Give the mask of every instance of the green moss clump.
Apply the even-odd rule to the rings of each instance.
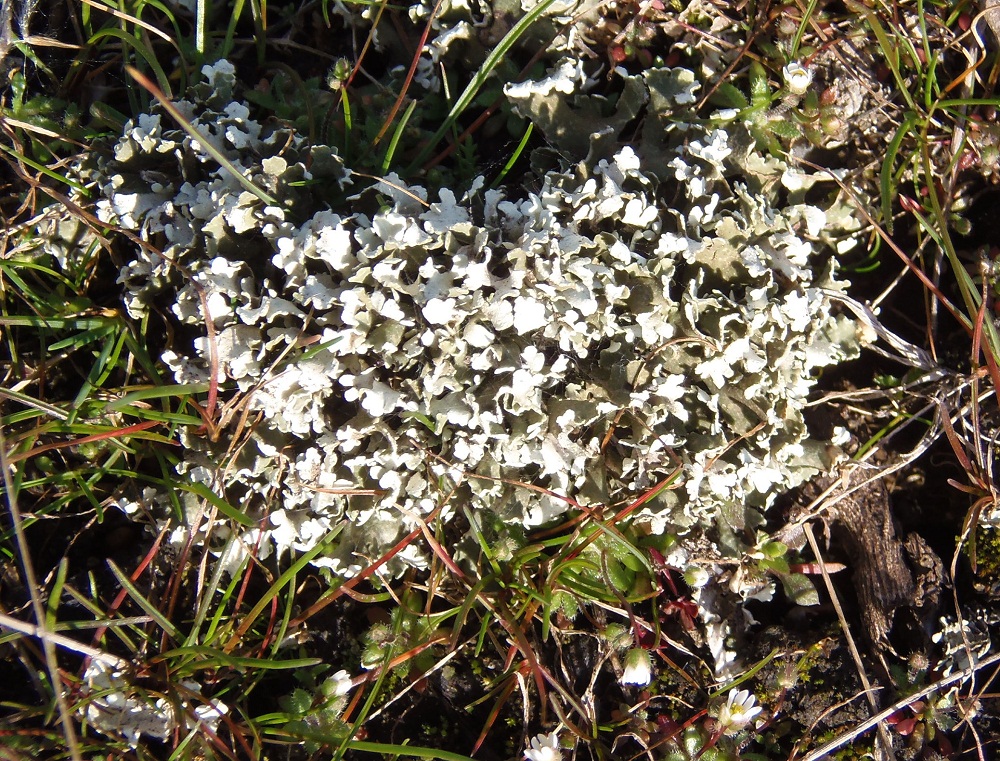
[[[1000,581],[1000,529],[980,525],[976,528],[974,540],[965,544],[963,550],[972,563],[977,576],[980,581],[992,585]]]

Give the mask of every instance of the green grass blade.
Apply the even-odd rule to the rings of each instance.
[[[992,98],[961,98],[944,100],[937,102],[936,107],[946,109],[955,109],[966,106],[992,106],[1000,108],[1000,97],[994,97]]]
[[[234,656],[215,648],[195,645],[177,648],[162,653],[151,659],[153,662],[166,661],[177,658],[184,658],[187,664],[194,668],[181,667],[174,671],[178,674],[188,675],[200,670],[224,667],[244,669],[278,670],[310,667],[322,662],[322,658],[305,658],[282,660]],[[196,659],[190,656],[203,656]]]
[[[525,131],[518,145],[494,181],[491,183],[490,188],[493,189],[499,186],[521,156],[534,130],[534,122],[529,122]]]
[[[66,317],[43,317],[28,315],[5,315],[0,318],[0,326],[17,327],[29,327],[53,330],[69,328],[81,330],[105,327],[109,324],[108,318]]]
[[[377,754],[381,754],[383,758],[391,755],[396,756],[435,759],[442,761],[474,761],[474,759],[457,753],[431,748],[425,748],[413,746],[350,740],[347,744],[348,750]]]
[[[50,353],[56,353],[68,348],[78,349],[89,343],[101,340],[108,336],[113,330],[112,326],[106,325],[101,327],[91,329],[70,337],[52,343],[47,348]]]
[[[70,422],[74,422],[84,403],[91,395],[95,388],[100,387],[103,383],[116,368],[125,342],[123,334],[119,334],[116,340],[106,340],[94,364],[89,372],[72,404],[73,410],[69,418]],[[105,338],[110,339],[112,335],[108,334]]]
[[[175,641],[182,641],[183,637],[181,633],[170,620],[165,617],[161,611],[141,594],[127,575],[109,557],[106,561],[109,568],[128,595],[146,614],[150,616],[157,625]]]
[[[891,235],[893,231],[893,223],[892,208],[897,186],[894,169],[895,161],[903,140],[913,127],[917,115],[913,112],[908,112],[904,120],[891,139],[887,147],[880,174],[880,187],[882,218],[887,231]]]
[[[143,421],[155,421],[165,423],[175,430],[184,427],[197,428],[203,424],[204,420],[199,416],[170,411],[161,411],[139,407],[126,407],[121,410],[120,414],[134,416]],[[178,443],[170,437],[164,437],[164,441],[169,441],[174,444]]]
[[[67,420],[69,416],[68,412],[50,403],[45,402],[17,391],[0,387],[0,399],[8,399],[19,403],[39,411],[60,420]],[[6,416],[0,420],[4,426],[8,426],[19,421],[12,416]]]
[[[0,259],[0,271],[9,276],[13,276],[18,269],[28,269],[39,275],[49,278],[58,284],[72,291],[77,291],[77,285],[67,278],[62,272],[58,272],[37,261],[19,258],[12,258],[8,260]],[[34,294],[30,289],[25,286],[26,295],[34,296],[41,303],[47,303]]]
[[[194,482],[182,482],[175,484],[177,488],[187,491],[206,500],[226,516],[240,524],[248,527],[256,525],[256,521],[241,512],[215,493],[205,484]]]
[[[244,622],[234,636],[227,645],[227,650],[231,650],[239,639],[243,636],[266,606],[270,604],[271,600],[280,590],[294,579],[300,570],[327,549],[344,528],[344,524],[342,523],[336,527],[320,542],[314,547],[299,557],[271,586],[245,617]]]
[[[112,28],[107,28],[97,31],[88,41],[88,45],[94,45],[104,37],[114,37],[135,50],[154,73],[161,89],[168,98],[173,97],[168,77],[160,65],[154,53],[144,42],[132,35],[120,29]]]
[[[199,56],[204,57],[206,52],[208,10],[209,0],[196,0],[195,13],[195,50]]]
[[[407,123],[416,108],[417,100],[412,100],[408,106],[394,131],[381,165],[381,171],[383,174],[387,173],[392,160]]]
[[[226,571],[223,563],[216,563],[212,576],[205,588],[204,594],[198,605],[194,621],[183,646],[188,647],[198,644],[199,633],[208,615],[210,607],[214,604],[216,608],[202,644],[209,644],[214,638],[215,633],[235,590],[237,585],[241,582],[243,570],[250,561],[250,557],[246,554],[240,562],[239,567],[232,572],[229,585],[222,593],[220,599],[216,600],[215,596],[222,582],[222,577]],[[237,539],[236,533],[230,533],[219,553],[220,558],[226,556]]]
[[[896,50],[874,12],[865,8],[863,14],[871,29],[883,53],[884,60],[892,73],[897,85],[898,90],[910,111],[917,111],[917,107],[910,94],[908,85],[903,77],[899,67],[899,62]]]
[[[243,12],[245,0],[235,0],[232,10],[229,14],[230,18],[222,47],[219,53],[221,58],[227,58],[231,55],[234,43],[236,27]],[[206,6],[210,0],[205,0]]]
[[[468,107],[485,84],[489,76],[498,65],[507,58],[508,54],[527,29],[553,5],[556,0],[543,0],[516,23],[492,51],[449,112],[440,126],[412,163],[409,171],[413,171],[427,158],[444,136],[452,130],[459,117]]]
[[[68,559],[65,555],[60,561],[57,567],[54,581],[46,602],[46,628],[50,631],[56,631],[57,612],[68,573]]]
[[[54,180],[64,184],[82,193],[85,197],[89,197],[89,191],[78,183],[65,175],[58,173],[39,163],[32,160],[0,142],[0,150],[12,157],[18,162],[24,163],[37,171]]]
[[[818,0],[809,0],[809,3],[804,12],[800,23],[793,38],[790,56],[790,60],[794,60],[798,57],[798,53],[802,39],[807,29],[818,4]]]
[[[107,405],[107,411],[117,411],[127,407],[132,407],[138,402],[143,402],[154,399],[173,398],[171,397],[184,398],[207,392],[209,388],[209,383],[196,383],[192,384],[177,384],[148,387],[129,392]]]

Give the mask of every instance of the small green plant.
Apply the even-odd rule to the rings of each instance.
[[[940,693],[932,692],[925,699],[914,702],[894,713],[885,720],[894,733],[906,739],[906,743],[911,751],[936,752],[946,755],[955,751],[946,733],[956,725],[956,691],[951,690]],[[899,682],[901,686],[910,686],[908,678],[902,678]]]
[[[807,99],[805,111],[799,123],[793,118],[789,118],[789,113],[798,102],[808,86],[802,86],[799,80],[804,76],[811,80],[811,75],[798,73],[809,71],[800,65],[795,71],[794,85],[787,85],[783,94],[772,89],[767,71],[760,63],[753,61],[750,65],[748,78],[749,84],[749,98],[737,86],[727,82],[720,84],[712,97],[713,104],[733,111],[720,114],[724,120],[737,119],[747,124],[752,137],[774,156],[782,155],[788,142],[807,133],[801,123],[808,120],[808,108],[811,101]]]
[[[283,716],[267,717],[266,722],[272,722],[279,719],[283,722],[282,729],[290,734],[306,737],[313,735],[323,736],[331,741],[349,736],[350,726],[340,719],[347,704],[347,695],[351,688],[351,681],[346,671],[340,671],[325,678],[321,675],[329,672],[330,666],[323,665],[312,669],[295,671],[295,680],[301,684],[290,693],[279,698],[279,705],[284,712]],[[308,752],[315,753],[320,749],[321,743],[306,738],[304,745]]]
[[[718,737],[713,741],[712,733],[697,725],[693,725],[681,730],[678,737],[664,741],[660,747],[664,761],[736,761],[740,758],[740,754],[736,748],[727,741],[719,742]]]

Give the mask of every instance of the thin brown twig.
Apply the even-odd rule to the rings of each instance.
[[[372,146],[377,145],[382,139],[391,126],[406,97],[406,93],[411,85],[417,69],[422,51],[430,34],[434,20],[437,16],[444,0],[438,0],[427,17],[426,24],[413,56],[412,60],[397,97],[379,132],[372,141]]]

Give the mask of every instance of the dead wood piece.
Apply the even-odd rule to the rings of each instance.
[[[915,585],[913,575],[906,562],[902,542],[897,536],[889,504],[889,492],[881,478],[864,485],[837,504],[833,515],[844,532],[854,568],[854,581],[862,616],[871,642],[878,648],[892,651],[888,638],[896,611],[914,600]]]
[[[889,491],[883,478],[871,478],[871,471],[856,470],[844,480],[843,491],[851,491],[833,504],[827,515],[842,532],[849,555],[861,615],[867,637],[877,652],[886,651],[896,654],[888,639],[898,610],[905,607],[919,609],[922,615],[936,608],[944,578],[943,562],[917,533],[911,533],[902,539],[898,534],[892,511]],[[814,481],[810,486],[818,494],[833,484],[833,479],[826,477]]]

